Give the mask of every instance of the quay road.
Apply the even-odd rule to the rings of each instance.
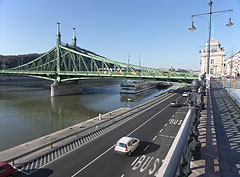
[[[182,97],[182,91],[177,91],[173,93],[166,93],[159,102],[141,113],[137,114],[132,118],[113,129],[86,143],[73,151],[50,163],[30,173],[26,173],[18,172],[17,176],[46,177],[44,176],[58,177],[62,176],[67,177],[73,177],[77,176],[86,177],[93,176],[104,177],[113,177],[117,176],[121,177],[126,176],[154,176],[161,165],[184,119],[189,109],[186,103],[186,97]],[[141,140],[140,146],[130,157],[114,153],[114,146],[118,139],[124,136],[130,136],[138,138]],[[178,98],[182,106],[180,107],[170,107],[169,104]]]

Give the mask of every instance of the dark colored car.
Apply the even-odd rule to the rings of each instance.
[[[14,177],[15,175],[15,169],[9,164],[3,161],[1,161],[0,164],[0,177]]]

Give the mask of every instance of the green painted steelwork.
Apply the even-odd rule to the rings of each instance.
[[[190,84],[192,80],[198,78],[198,74],[187,73],[173,72],[164,70],[160,70],[146,67],[128,64],[117,62],[76,47],[71,47],[67,45],[59,44],[52,49],[41,56],[30,62],[14,68],[2,70],[1,69],[0,73],[7,74],[21,74],[28,75],[34,77],[51,80],[56,80],[62,82],[73,80],[87,79],[106,78],[129,79],[148,79],[161,81],[165,82],[169,82],[184,83]],[[60,39],[57,43],[61,43]]]
[[[135,65],[131,65],[129,62],[130,55],[129,53],[128,63],[117,62],[98,55],[86,50],[80,48],[76,46],[75,28],[73,28],[73,44],[70,46],[61,42],[61,36],[59,27],[60,23],[57,23],[57,45],[53,48],[41,56],[32,61],[14,68],[8,69],[0,70],[0,74],[20,74],[27,75],[33,77],[62,82],[74,80],[89,79],[114,78],[119,79],[142,79],[157,80],[162,82],[177,83],[184,83],[189,84],[193,81],[191,80],[199,78],[197,74],[189,73],[171,72],[173,71],[160,70],[141,66],[139,58],[139,66]]]

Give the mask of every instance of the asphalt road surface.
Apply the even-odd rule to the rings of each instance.
[[[50,176],[53,177],[114,177],[134,176],[132,177],[147,176],[154,176],[162,164],[162,161],[165,157],[188,111],[188,106],[184,104],[186,101],[186,97],[182,97],[182,93],[172,93],[172,95],[161,101],[155,106],[141,114],[106,133],[92,140],[68,154],[28,175],[18,172],[17,176],[46,177]],[[114,145],[122,136],[131,136],[140,139],[141,143],[139,148],[134,151],[130,157],[114,153]],[[170,107],[169,103],[177,99],[182,103],[182,107]]]

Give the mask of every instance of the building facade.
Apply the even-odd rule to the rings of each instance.
[[[240,74],[240,51],[234,55],[233,58],[233,71],[235,76],[239,76]]]
[[[223,47],[221,47],[221,45],[219,41],[214,39],[212,40],[210,40],[210,54],[209,69],[209,73],[214,76],[217,77],[217,76],[221,76],[224,70],[224,63],[226,54]],[[201,69],[201,74],[207,72],[207,54],[208,42],[206,45],[206,49],[202,49],[201,52],[201,63],[200,61]]]

